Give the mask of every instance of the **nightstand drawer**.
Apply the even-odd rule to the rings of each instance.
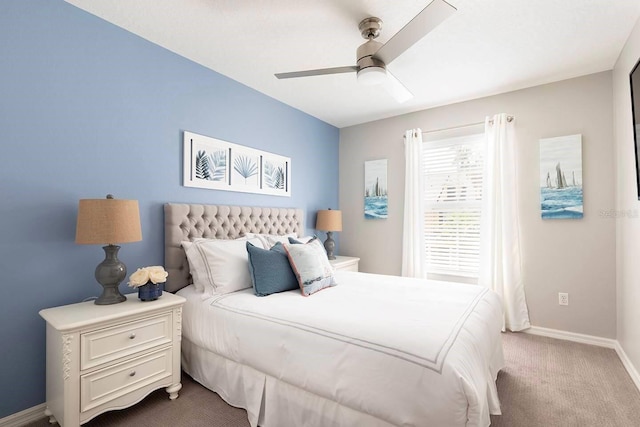
[[[80,405],[80,411],[84,412],[164,378],[171,376],[171,365],[172,361],[171,348],[167,348],[117,365],[82,376],[80,380],[80,390],[81,394]]]
[[[171,342],[172,338],[171,328],[172,320],[171,312],[158,316],[127,323],[118,326],[81,334],[81,371],[116,359]]]

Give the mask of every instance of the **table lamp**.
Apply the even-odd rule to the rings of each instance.
[[[120,248],[116,243],[123,243],[141,241],[142,239],[138,201],[114,199],[110,194],[104,199],[83,199],[79,201],[75,243],[82,244],[107,244],[102,248],[105,252],[105,259],[96,267],[95,274],[96,280],[103,286],[103,292],[94,302],[98,305],[106,305],[120,303],[127,298],[119,292],[119,284],[125,279],[127,271],[125,264],[120,261],[117,256]]]
[[[324,243],[324,246],[329,260],[335,260],[336,258],[334,254],[335,247],[335,243],[332,237],[332,232],[337,231],[342,231],[342,214],[340,210],[333,210],[330,209],[326,210],[321,210],[317,212],[316,230],[327,231],[327,238]]]

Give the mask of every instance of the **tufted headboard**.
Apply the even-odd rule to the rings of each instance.
[[[292,233],[303,234],[304,214],[301,209],[228,206],[191,204],[164,204],[165,257],[165,268],[169,274],[164,288],[170,292],[175,292],[191,283],[191,276],[189,270],[189,265],[184,251],[180,243],[201,237],[207,238],[230,239],[241,237],[244,233],[287,234]]]

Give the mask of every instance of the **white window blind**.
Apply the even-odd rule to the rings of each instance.
[[[482,195],[483,153],[483,134],[451,138],[423,143],[423,172],[425,176],[424,230],[425,234],[427,272],[463,276],[477,277],[479,268],[480,219]]]

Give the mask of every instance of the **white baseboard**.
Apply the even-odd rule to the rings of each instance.
[[[615,349],[619,346],[618,342],[614,339],[605,338],[589,335],[565,331],[547,328],[532,326],[532,327],[522,332],[534,335],[542,336],[580,343]]]
[[[11,415],[4,418],[0,419],[0,427],[20,427],[46,417],[44,413],[46,407],[46,403],[42,403],[42,404],[32,407],[17,413]]]
[[[615,349],[624,366],[629,374],[636,387],[640,390],[640,376],[638,372],[626,354],[619,342],[616,342],[616,346]]]

